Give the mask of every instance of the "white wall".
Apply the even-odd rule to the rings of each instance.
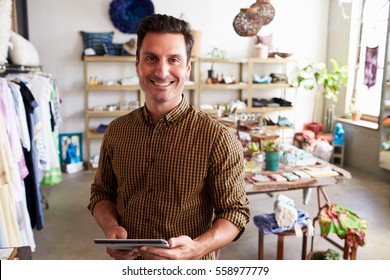
[[[61,132],[71,132],[84,131],[83,78],[83,67],[81,59],[82,45],[80,30],[95,32],[115,31],[114,42],[126,42],[129,35],[121,33],[112,24],[108,16],[109,0],[72,0],[62,1],[40,0],[28,0],[28,9],[30,40],[37,48],[45,71],[54,74],[58,81],[62,102],[61,113],[63,118],[63,122],[60,128]],[[312,61],[326,61],[329,0],[271,0],[276,11],[274,20],[267,26],[263,27],[260,33],[273,33],[275,46],[282,50],[293,52],[298,59]],[[256,0],[215,0],[211,1],[153,0],[156,13],[166,13],[177,17],[184,13],[194,29],[202,30],[202,55],[206,57],[211,45],[226,49],[229,57],[250,57],[254,39],[241,37],[235,33],[232,24],[234,18],[241,8],[248,7]],[[295,105],[297,109],[297,129],[301,128],[303,123],[312,119],[313,94],[301,90]]]

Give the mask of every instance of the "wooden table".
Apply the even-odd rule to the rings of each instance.
[[[317,188],[317,199],[319,212],[314,219],[314,221],[318,221],[318,215],[321,209],[325,205],[321,202],[321,198],[325,198],[325,202],[330,202],[324,190],[324,187],[343,183],[347,180],[351,178],[351,174],[345,170],[320,159],[317,159],[317,164],[331,167],[339,175],[332,176],[314,177],[306,179],[301,179],[293,181],[281,182],[272,181],[266,182],[262,182],[246,183],[246,192],[248,195],[264,193],[271,194],[275,192],[287,191],[301,189]],[[352,260],[356,259],[356,254],[357,248],[350,248],[345,241],[344,246],[340,245],[329,237],[322,237],[326,240],[338,248],[343,251],[343,258]],[[265,175],[273,173],[291,172],[295,170],[301,170],[305,167],[295,167],[297,168],[281,169],[275,172],[273,171],[262,171],[262,175]],[[263,242],[261,238],[259,238],[259,248],[263,248],[261,242]],[[312,238],[311,247],[313,250],[314,235]]]
[[[317,163],[325,166],[329,166],[339,174],[335,176],[314,177],[306,179],[301,179],[293,181],[279,182],[274,181],[264,182],[258,182],[250,183],[246,184],[246,192],[249,196],[251,194],[266,193],[270,193],[274,192],[294,190],[299,189],[324,187],[325,186],[340,184],[345,182],[345,180],[352,178],[349,172],[337,166],[331,164],[327,162],[317,158]],[[278,171],[262,171],[262,174],[265,175],[275,173],[292,172],[295,170],[300,170],[304,169],[304,165],[300,167],[283,169],[279,169]]]

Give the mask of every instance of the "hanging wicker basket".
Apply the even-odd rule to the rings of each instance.
[[[262,21],[259,13],[257,8],[242,8],[239,14],[237,14],[233,22],[233,25],[234,29],[238,35],[246,37],[253,36],[254,36],[258,33],[262,26]]]
[[[251,7],[252,8],[257,8],[262,21],[262,24],[265,25],[269,24],[273,19],[275,14],[275,10],[273,6],[269,3],[271,1],[267,0],[257,0],[256,3],[252,4]]]

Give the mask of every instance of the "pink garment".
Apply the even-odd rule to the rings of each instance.
[[[372,48],[366,47],[366,56],[364,74],[364,83],[368,88],[368,89],[376,84],[377,65],[378,63],[378,50],[379,46]]]
[[[13,158],[15,163],[19,169],[19,172],[21,176],[18,180],[22,180],[27,176],[29,172],[26,165],[21,143],[17,128],[18,124],[17,119],[15,108],[13,103],[12,94],[10,90],[6,79],[0,79],[0,115],[3,119],[11,149]],[[23,199],[24,193],[24,189],[18,188],[19,184],[15,185],[15,198],[19,201]]]

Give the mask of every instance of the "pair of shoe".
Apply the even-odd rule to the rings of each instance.
[[[289,121],[287,117],[283,117],[279,116],[278,119],[278,123],[277,121],[278,126],[293,126],[293,124]]]
[[[273,126],[278,125],[276,123],[272,121],[269,117],[266,117],[265,120],[265,124],[268,126]]]

